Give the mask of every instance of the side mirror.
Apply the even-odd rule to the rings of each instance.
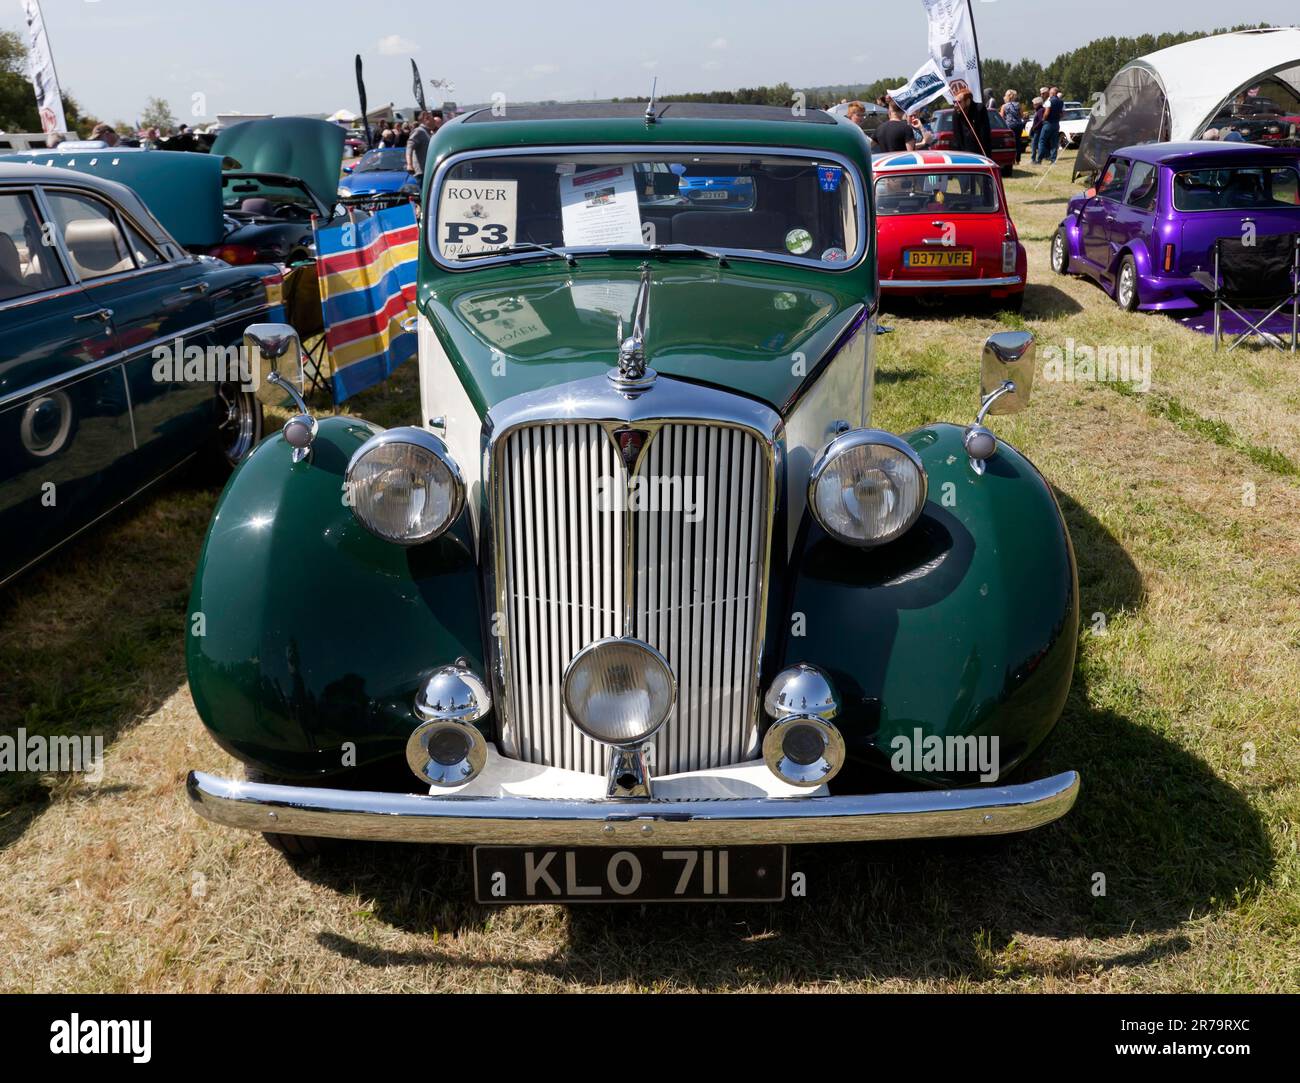
[[[301,347],[297,331],[288,324],[258,324],[247,327],[243,339],[250,370],[257,380],[256,395],[266,405],[281,406],[293,397],[284,386],[287,382],[300,396],[305,384]]]
[[[352,174],[355,167],[352,165],[345,165],[342,170],[344,174]]]
[[[249,365],[257,381],[255,394],[265,405],[280,406],[290,399],[299,412],[286,423],[282,431],[286,441],[293,449],[292,461],[297,464],[307,457],[318,430],[318,423],[311,415],[303,396],[305,384],[301,345],[296,331],[288,324],[257,324],[246,329],[244,343]]]
[[[981,413],[1006,414],[1020,411],[1028,405],[1032,390],[1036,360],[1035,336],[1027,332],[999,332],[989,337],[984,345],[981,364]]]
[[[1097,196],[1098,192],[1096,187],[1091,187],[1086,190],[1085,195],[1086,199],[1092,199]]]

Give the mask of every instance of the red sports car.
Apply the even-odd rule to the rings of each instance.
[[[922,150],[873,156],[880,284],[885,294],[979,296],[997,300],[1016,310],[1022,303],[1027,273],[1026,253],[1011,219],[997,163],[982,156],[960,152]]]

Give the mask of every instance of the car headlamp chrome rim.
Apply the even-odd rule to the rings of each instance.
[[[829,444],[815,464],[810,477],[808,503],[818,522],[833,538],[853,546],[878,546],[898,538],[914,524],[926,503],[927,479],[922,461],[914,449],[898,436],[878,430],[860,429],[844,433]]]
[[[441,438],[415,427],[392,428],[371,438],[355,453],[348,466],[346,476],[348,499],[355,517],[368,531],[385,540],[410,547],[433,539],[447,530],[458,519],[464,504],[464,485],[461,472]]]
[[[670,665],[661,653],[642,641],[629,637],[600,639],[577,653],[565,671],[562,688],[565,708],[571,721],[585,735],[603,744],[624,747],[641,745],[656,733],[667,720],[675,701],[676,684]]]
[[[779,778],[791,785],[810,788],[828,783],[839,771],[845,762],[845,743],[837,727],[823,719],[810,715],[795,715],[778,720],[767,730],[762,745],[764,760],[769,769]]]

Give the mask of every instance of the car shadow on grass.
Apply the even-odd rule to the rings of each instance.
[[[184,638],[186,607],[193,570],[218,490],[192,470],[180,470],[62,547],[0,592],[0,734],[101,737],[105,751],[130,725],[156,711],[185,681]],[[0,772],[0,850],[12,844],[66,791],[99,795],[107,787],[81,785],[76,777],[34,772]]]
[[[1084,778],[1080,801],[1064,819],[1030,833],[997,839],[915,841],[795,847],[789,867],[805,877],[807,895],[776,904],[570,906],[562,944],[550,957],[470,962],[437,949],[387,951],[323,930],[317,940],[323,948],[368,966],[454,965],[533,971],[567,983],[714,989],[889,980],[1000,981],[1070,975],[1152,964],[1191,949],[1182,923],[1256,892],[1268,878],[1274,859],[1263,822],[1241,793],[1218,779],[1210,767],[1163,736],[1162,715],[1134,692],[1135,711],[1122,712],[1091,701],[1089,663],[1081,660],[1061,723],[1031,768],[1035,777],[1077,768]],[[468,851],[453,847],[349,847],[342,862],[311,862],[295,866],[306,879],[371,900],[375,917],[413,934],[481,931],[491,925],[493,910],[473,904]],[[1144,599],[1141,574],[1114,536],[1067,494],[1057,492],[1078,555],[1082,612],[1112,614],[1139,609]],[[1025,938],[1090,940],[1085,959],[1066,943],[1030,952]],[[1127,940],[1108,953],[1104,938],[1150,934],[1139,948]]]

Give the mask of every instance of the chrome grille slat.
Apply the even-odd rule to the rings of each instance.
[[[504,435],[494,466],[500,473],[502,609],[509,627],[502,630],[505,750],[525,760],[599,774],[605,770],[605,749],[579,733],[564,715],[560,682],[570,659],[584,646],[602,637],[632,634],[656,647],[668,660],[678,681],[678,704],[654,744],[656,775],[732,764],[755,755],[758,697],[757,680],[772,493],[769,457],[759,434],[741,427],[693,422],[667,422],[636,426],[650,435],[636,470],[651,480],[674,478],[683,501],[693,498],[701,519],[689,523],[686,505],[622,514],[601,509],[595,488],[597,477],[611,478],[626,493],[629,473],[606,426],[590,422],[551,422],[522,426]],[[667,498],[674,490],[656,484],[656,495]]]

